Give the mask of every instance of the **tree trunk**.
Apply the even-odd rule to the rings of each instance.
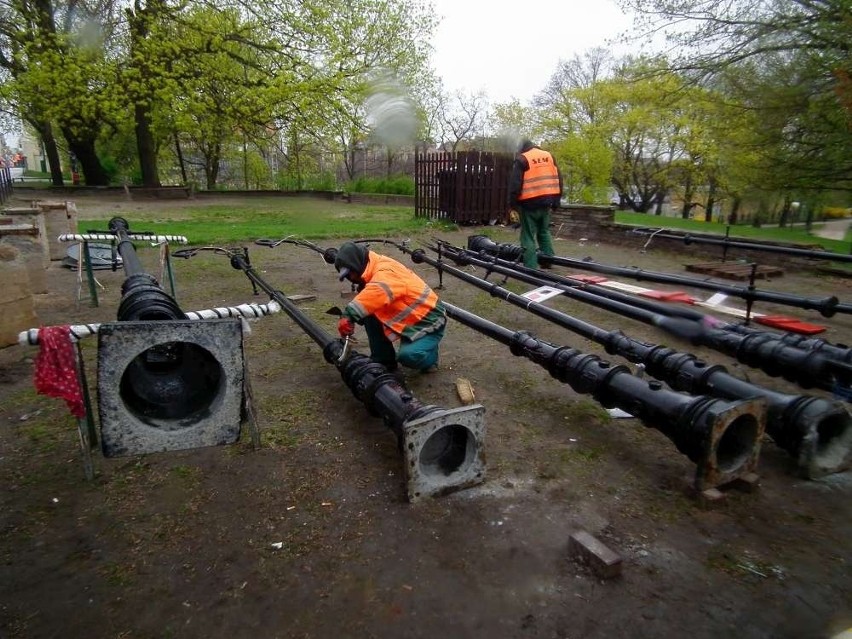
[[[218,178],[220,151],[220,147],[218,144],[214,144],[205,157],[205,168],[206,186],[207,190],[215,190],[216,185]]]
[[[182,181],[184,185],[188,184],[186,169],[178,134],[177,131],[174,131],[174,139],[176,154],[178,160],[182,178]]]
[[[707,200],[706,205],[706,217],[705,222],[709,223],[713,221],[713,215],[715,200],[716,183],[715,179],[711,178],[709,180],[709,187]]]
[[[147,111],[145,106],[137,103],[134,108],[135,120],[135,132],[143,186],[150,187],[157,187],[161,185],[158,175],[156,144],[151,129]]]
[[[94,138],[73,138],[68,131],[64,129],[63,133],[68,145],[69,149],[76,157],[80,164],[85,185],[91,186],[107,186],[109,183],[109,179],[95,151],[95,142]]]
[[[243,136],[243,174],[244,190],[249,191],[248,161],[247,140],[245,134]]]
[[[354,170],[356,159],[356,151],[354,143],[349,145],[347,153],[345,155],[345,160],[344,162],[345,168],[348,178],[350,181],[354,180]]]
[[[157,187],[161,185],[158,174],[157,147],[150,123],[149,111],[154,91],[150,84],[152,73],[147,56],[140,55],[139,51],[150,32],[149,22],[158,18],[164,11],[164,5],[160,2],[149,2],[144,6],[137,0],[132,8],[125,9],[129,27],[131,59],[141,81],[133,84],[134,89],[129,92],[129,97],[133,101],[136,143],[143,187]]]
[[[655,212],[655,216],[662,216],[662,209],[665,198],[666,193],[663,191],[658,192],[656,197]]]
[[[51,182],[53,186],[64,186],[60,157],[53,132],[52,127],[49,121],[42,121],[28,120],[38,134],[43,144],[46,155],[51,176]]]
[[[683,219],[689,219],[689,215],[692,205],[693,188],[691,175],[687,175],[684,187],[684,198],[681,215]]]
[[[784,202],[781,213],[779,219],[779,227],[783,228],[787,226],[791,210],[791,199],[789,195],[785,195]]]
[[[737,224],[738,220],[738,213],[741,203],[741,198],[737,195],[733,200],[731,212],[728,219],[728,223],[732,225]]]

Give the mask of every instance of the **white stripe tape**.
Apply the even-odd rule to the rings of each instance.
[[[114,234],[92,233],[90,234],[63,234],[58,237],[58,242],[106,241],[114,241],[118,239]],[[185,236],[167,235],[131,234],[127,237],[132,240],[158,242],[156,243],[169,242],[187,244],[188,240]]]
[[[267,304],[250,303],[232,307],[220,307],[213,309],[206,309],[199,311],[191,311],[186,313],[187,318],[191,320],[199,320],[232,317],[238,317],[246,319],[257,319],[264,316],[280,312],[282,307],[276,301],[272,300]],[[70,335],[72,343],[98,333],[100,324],[70,325]],[[39,344],[39,329],[32,328],[19,333],[18,343],[23,346],[35,346]]]

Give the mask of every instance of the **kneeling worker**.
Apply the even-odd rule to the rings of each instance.
[[[370,251],[362,245],[347,241],[338,250],[334,264],[339,274],[339,281],[346,279],[358,285],[358,292],[344,309],[338,327],[341,337],[353,336],[356,322],[364,326],[368,337],[372,360],[383,365],[391,371],[397,369],[397,364],[423,372],[434,370],[438,360],[438,348],[445,331],[447,320],[445,308],[434,291],[413,271],[392,258]],[[397,340],[399,344],[398,354],[393,345]]]

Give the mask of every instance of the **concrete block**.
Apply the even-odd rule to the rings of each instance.
[[[453,409],[443,410],[403,424],[403,451],[407,496],[411,503],[425,497],[436,496],[482,483],[485,477],[484,437],[485,433],[484,415],[485,409],[480,404]]]
[[[0,287],[0,347],[12,346],[18,343],[18,333],[37,326],[38,320],[35,312],[26,263],[21,254],[15,247],[4,243],[0,245],[0,279],[2,283]]]
[[[239,439],[244,391],[244,355],[242,345],[242,322],[235,318],[218,320],[117,322],[102,324],[98,334],[98,402],[103,453],[106,457],[140,454],[234,443]]]
[[[577,531],[570,536],[568,548],[570,556],[577,562],[588,566],[599,578],[608,579],[620,576],[622,569],[623,558],[586,531]]]
[[[39,208],[44,216],[49,252],[49,260],[54,261],[62,260],[66,256],[67,247],[64,243],[57,241],[59,236],[65,234],[76,234],[78,230],[76,205],[72,202],[64,202],[61,207],[52,203],[43,204],[39,203]]]
[[[12,246],[20,253],[19,260],[26,271],[29,282],[29,293],[34,294],[43,294],[48,292],[47,270],[49,263],[42,238],[37,235],[34,229],[32,233],[22,234],[6,235],[0,232],[0,245]]]
[[[695,500],[702,509],[708,510],[720,507],[726,503],[726,495],[718,489],[714,488],[710,488],[702,491],[693,491]]]
[[[35,252],[43,264],[43,268],[48,268],[50,264],[50,244],[47,232],[44,216],[38,209],[30,208],[8,209],[5,213],[14,218],[15,224],[9,227],[4,227],[0,232],[0,236],[12,238],[28,237],[29,241],[38,243],[39,247]]]

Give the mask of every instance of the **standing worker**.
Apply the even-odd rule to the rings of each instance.
[[[345,307],[338,325],[339,334],[344,338],[354,335],[356,322],[364,326],[368,337],[372,360],[383,365],[390,371],[397,370],[397,363],[420,372],[436,371],[439,345],[443,337],[447,322],[445,307],[433,290],[413,271],[392,258],[370,251],[362,245],[347,241],[338,250],[334,263],[341,282],[345,279],[358,286],[358,293]],[[398,354],[395,350],[394,342],[399,342]]]
[[[538,269],[537,248],[545,255],[554,255],[550,226],[551,210],[560,204],[563,184],[561,173],[552,155],[538,147],[529,140],[523,140],[514,161],[509,184],[509,207],[518,213],[521,227],[520,242],[524,250],[524,266]]]

